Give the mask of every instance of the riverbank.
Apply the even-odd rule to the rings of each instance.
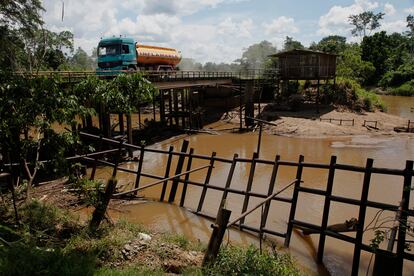
[[[398,116],[378,111],[372,112],[355,112],[345,108],[339,107],[335,109],[328,107],[321,108],[319,114],[313,109],[306,109],[299,111],[286,111],[278,110],[271,104],[262,104],[260,118],[270,122],[274,125],[264,125],[263,128],[269,134],[291,137],[316,138],[335,137],[361,135],[397,137],[398,136],[411,135],[413,134],[398,133],[393,130],[397,127],[406,127],[409,119]],[[239,122],[238,111],[236,109],[228,114],[223,116],[222,120],[236,124]],[[259,113],[257,105],[255,114]]]
[[[289,255],[266,246],[262,253],[254,246],[245,247],[229,245],[223,245],[215,263],[206,267],[201,266],[207,244],[197,241],[192,241],[180,234],[157,231],[142,225],[117,219],[113,222],[109,215],[96,231],[91,231],[88,225],[88,218],[82,220],[75,211],[85,207],[85,202],[64,179],[47,183],[35,188],[33,194],[34,200],[26,202],[19,192],[18,203],[19,224],[15,222],[14,212],[10,209],[11,203],[5,196],[0,199],[0,275],[39,275],[39,270],[44,275],[210,275],[248,275],[256,272],[262,275],[302,275],[295,262]],[[114,200],[111,205],[112,208],[122,208],[122,201]]]

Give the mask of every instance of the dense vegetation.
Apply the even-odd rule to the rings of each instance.
[[[0,226],[0,275],[162,275],[173,271],[188,275],[247,275],[252,273],[258,275],[299,275],[299,270],[295,268],[295,264],[288,254],[276,253],[261,253],[255,247],[244,248],[232,246],[222,248],[217,261],[213,266],[205,268],[200,267],[201,260],[205,246],[197,242],[190,241],[181,235],[165,233],[159,234],[151,232],[140,225],[120,221],[112,225],[107,223],[92,233],[87,226],[71,213],[47,204],[35,200],[24,204],[19,208],[20,224],[16,224],[4,201],[0,205],[0,218],[2,222]],[[131,246],[130,250],[137,250],[136,254],[140,254],[139,261],[126,257],[125,250],[131,242],[138,242],[139,246]],[[143,233],[151,236],[151,240],[144,241],[137,238]],[[197,256],[197,262],[185,262],[187,256]],[[175,260],[177,267],[172,266],[171,260]],[[183,256],[171,256],[171,254]]]

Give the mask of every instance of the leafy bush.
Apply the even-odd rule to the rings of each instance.
[[[384,111],[386,110],[386,106],[379,96],[372,92],[367,91],[361,87],[359,83],[354,80],[339,78],[333,88],[334,89],[326,90],[324,92],[325,101],[331,103],[335,104],[344,105],[354,110],[358,111],[363,109],[367,111],[373,111],[377,109]]]
[[[233,246],[229,246],[221,249],[216,261],[213,265],[207,268],[205,272],[206,275],[277,275],[281,276],[286,275],[300,275],[299,271],[295,266],[294,262],[288,254],[277,254],[273,255],[268,253],[260,253],[258,249],[252,246],[245,248]]]
[[[414,96],[414,81],[412,80],[405,83],[398,87],[394,88],[391,90],[391,94],[395,95],[406,96]]]

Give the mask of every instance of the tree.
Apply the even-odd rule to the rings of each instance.
[[[379,21],[383,19],[384,13],[380,12],[376,14],[371,11],[366,11],[356,15],[351,15],[349,18],[349,23],[355,27],[351,30],[352,35],[365,37],[367,35],[367,31],[369,31],[369,34],[374,30],[378,28],[381,25]]]
[[[413,56],[414,52],[414,16],[412,15],[408,15],[406,19],[407,23],[407,28],[409,28],[409,31],[407,33],[408,37],[411,39],[410,42],[410,52]]]
[[[321,39],[318,43],[314,43],[309,47],[311,50],[315,50],[333,54],[339,54],[343,52],[346,48],[347,47],[346,43],[346,39],[345,37],[336,35],[331,35],[333,36],[328,36]]]
[[[286,36],[284,43],[283,51],[288,51],[296,49],[302,49],[306,48],[301,44],[301,42],[295,40],[294,41],[292,37]]]
[[[72,70],[92,70],[96,68],[96,63],[92,58],[80,47],[79,46],[75,53],[69,60],[70,65]]]
[[[241,59],[236,60],[235,62],[240,64],[241,70],[245,70],[264,69],[266,62],[270,59],[269,55],[276,53],[277,49],[269,42],[265,40],[259,43],[249,46],[243,53]]]
[[[59,33],[51,32],[44,27],[40,12],[44,10],[39,0],[9,0],[0,2],[0,65],[3,69],[23,71],[21,70],[27,70],[31,72],[41,69],[57,68],[57,63],[65,61],[62,56],[64,48],[71,50],[73,49],[73,34],[67,30]]]
[[[75,122],[76,115],[82,115],[90,110],[83,107],[76,96],[69,94],[59,87],[57,79],[43,78],[24,78],[24,77],[0,75],[0,116],[2,119],[0,125],[0,149],[3,156],[8,156],[7,152],[13,154],[13,160],[21,163],[27,177],[27,199],[30,199],[31,190],[36,176],[40,168],[45,165],[38,160],[49,159],[57,163],[63,162],[65,151],[70,144],[74,143],[74,137],[70,132],[56,133],[52,127],[53,123],[70,125]]]
[[[337,75],[341,77],[347,78],[358,81],[360,83],[366,83],[372,77],[375,72],[375,68],[371,62],[362,60],[361,55],[361,47],[357,44],[351,44],[344,50],[338,60],[337,69]]]
[[[0,69],[15,69],[21,55],[24,54],[24,44],[18,30],[24,30],[27,36],[33,37],[36,29],[44,23],[39,13],[44,10],[39,0],[28,1],[24,0],[8,0],[6,1],[0,1]]]

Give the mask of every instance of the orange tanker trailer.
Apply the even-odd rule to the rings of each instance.
[[[98,45],[98,63],[97,74],[104,74],[108,72],[112,74],[115,72],[142,70],[175,70],[177,65],[181,61],[181,56],[180,52],[172,48],[168,48],[164,47],[143,45],[136,43],[133,38],[117,37],[110,38],[102,38]]]

